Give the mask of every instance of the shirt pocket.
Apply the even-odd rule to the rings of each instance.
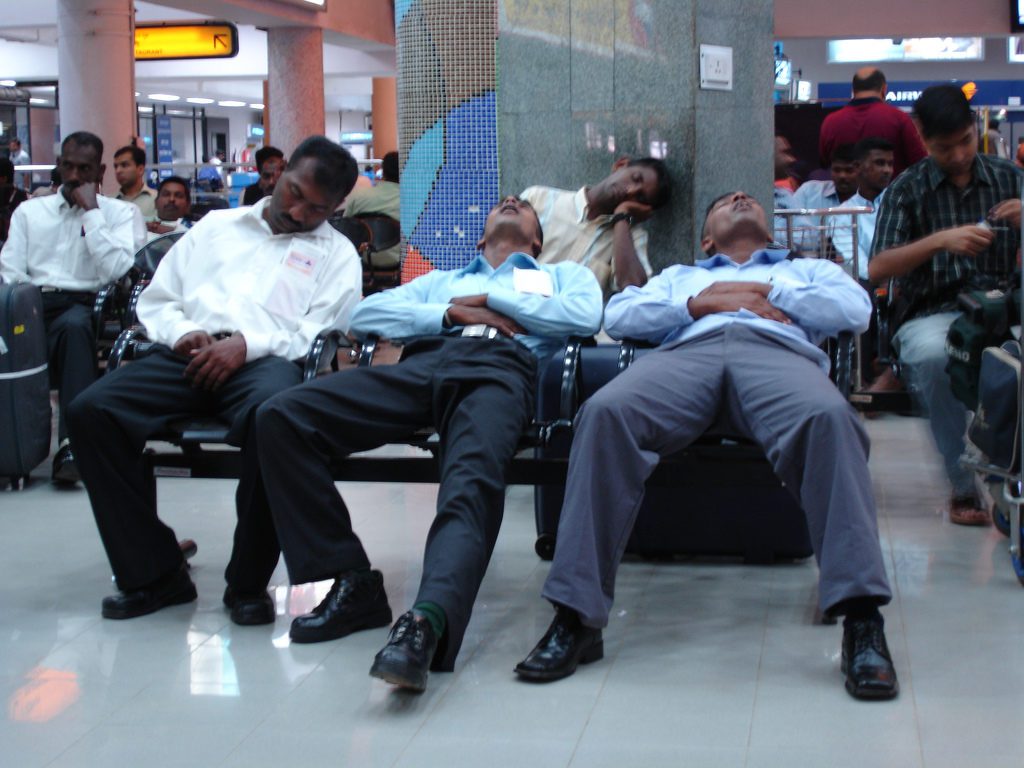
[[[274,271],[260,303],[268,312],[285,319],[298,319],[307,314],[313,299],[324,256],[322,252],[305,249],[291,248]]]

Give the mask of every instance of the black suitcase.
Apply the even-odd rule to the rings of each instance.
[[[20,482],[49,454],[51,425],[46,336],[40,288],[27,284],[0,284],[0,479],[9,479],[13,488],[18,489]]]
[[[706,436],[683,451],[664,460],[649,480],[646,495],[626,549],[627,553],[658,557],[676,555],[713,555],[738,556],[748,563],[768,563],[778,559],[800,559],[812,554],[806,520],[794,496],[778,480],[760,447],[738,437]],[[618,344],[582,348],[580,363],[581,403],[626,366]],[[552,557],[565,486],[536,486],[535,491],[535,512],[538,537],[536,550],[544,560]],[[560,402],[560,372],[557,366],[544,368],[538,394],[538,421],[557,417]],[[536,452],[539,458],[562,458],[568,455],[571,438],[563,433]],[[637,350],[638,356],[651,350]]]

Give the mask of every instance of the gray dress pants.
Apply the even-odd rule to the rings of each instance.
[[[881,605],[891,598],[878,537],[876,510],[867,465],[869,442],[856,414],[806,351],[786,340],[738,321],[695,341],[667,345],[644,357],[597,392],[581,408],[572,445],[565,499],[560,519],[554,560],[543,590],[544,598],[578,611],[585,626],[605,627],[613,600],[615,576],[644,494],[644,483],[661,458],[685,448],[714,424],[723,424],[761,444],[776,473],[797,496],[805,512],[820,573],[819,598],[822,611],[852,597],[876,597]]]

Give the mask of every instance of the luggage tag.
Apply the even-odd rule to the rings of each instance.
[[[525,293],[536,294],[546,297],[551,297],[554,292],[553,282],[550,274],[544,270],[536,269],[526,269],[515,267],[513,275],[513,288],[518,293]]]

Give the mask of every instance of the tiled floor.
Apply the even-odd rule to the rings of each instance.
[[[6,703],[0,723],[0,766],[39,766],[526,766],[837,766],[1015,767],[1024,764],[1024,611],[1024,592],[1011,571],[1004,538],[991,529],[956,529],[942,518],[943,485],[920,420],[889,418],[869,423],[882,539],[897,598],[884,613],[903,691],[890,703],[854,702],[843,689],[838,656],[841,628],[812,624],[817,575],[812,562],[759,568],[730,563],[625,563],[603,662],[583,667],[571,678],[544,687],[521,684],[511,670],[549,623],[550,609],[538,596],[547,568],[535,555],[531,489],[511,489],[503,529],[455,674],[434,675],[424,696],[401,694],[366,674],[387,633],[380,629],[313,646],[291,646],[287,636],[289,617],[313,607],[327,585],[289,590],[282,569],[275,576],[279,619],[273,627],[237,628],[229,622],[220,601],[232,527],[232,482],[162,480],[159,499],[167,522],[200,543],[192,572],[201,593],[198,603],[123,623],[99,619],[99,599],[111,591],[110,575],[83,490],[57,492],[42,480],[21,493],[0,493],[0,694]],[[434,487],[349,484],[342,487],[375,565],[383,570],[393,606],[402,611],[414,595],[435,493]]]

